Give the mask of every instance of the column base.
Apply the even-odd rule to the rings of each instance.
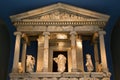
[[[105,68],[105,70],[103,67],[102,71],[104,72],[108,72],[108,69]]]
[[[78,72],[85,72],[82,70],[78,69]]]
[[[12,69],[12,73],[18,73],[18,69],[14,69],[16,68]]]
[[[43,71],[44,72],[48,72],[48,68],[43,68],[42,72]]]
[[[71,69],[72,72],[78,72],[78,69]]]

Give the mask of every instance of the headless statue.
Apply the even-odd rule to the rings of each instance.
[[[86,64],[87,70],[88,72],[92,72],[94,68],[92,63],[91,56],[90,54],[86,54]]]
[[[53,60],[57,63],[58,67],[58,70],[57,68],[58,72],[64,72],[65,70],[66,58],[64,55],[60,54],[59,53],[58,57],[53,58]]]
[[[33,56],[31,55],[27,55],[26,66],[26,72],[33,72],[34,70],[35,60]]]

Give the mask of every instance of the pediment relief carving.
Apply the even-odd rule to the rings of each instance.
[[[52,20],[69,20],[67,21],[71,20],[69,21],[74,20],[84,20],[97,19],[97,18],[92,17],[83,15],[81,14],[73,13],[68,11],[62,10],[53,10],[55,11],[46,12],[48,13],[41,14],[34,16],[33,16],[26,18],[22,19],[23,21],[26,20],[45,20],[45,21],[49,20],[47,21]]]
[[[58,3],[56,4],[55,4],[41,8],[33,10],[26,12],[11,16],[10,17],[13,22],[24,20],[90,20],[92,19],[97,20],[101,20],[108,21],[109,17],[108,15],[103,14],[88,10],[72,6],[67,4],[62,3]]]

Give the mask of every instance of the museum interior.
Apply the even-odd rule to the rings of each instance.
[[[15,1],[13,0],[9,1],[3,0],[5,1],[0,1],[0,41],[0,80],[120,80],[120,49],[120,7],[119,5],[120,1],[111,1],[107,0],[103,1],[95,0],[68,0],[70,1],[62,0],[39,0],[23,1],[25,0]]]

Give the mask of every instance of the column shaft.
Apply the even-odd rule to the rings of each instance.
[[[95,64],[95,68],[97,71],[97,68],[99,64],[99,57],[98,50],[98,46],[97,42],[98,41],[94,42],[94,52]]]
[[[108,72],[107,64],[106,53],[104,41],[104,36],[105,32],[103,31],[99,31],[99,35],[100,47],[101,60],[102,64],[102,70],[106,72],[107,70]]]
[[[84,71],[84,64],[83,57],[83,53],[82,40],[81,36],[79,36],[79,38],[77,40],[77,57],[78,69],[80,71]]]
[[[37,59],[37,66],[36,70],[37,68],[36,72],[41,72],[43,68],[43,53],[44,53],[43,49],[44,51],[43,46],[43,41],[44,41],[42,37],[40,37],[36,40],[38,41],[38,46]]]
[[[13,65],[12,72],[18,72],[18,65],[20,52],[20,46],[21,34],[23,33],[19,32],[15,32],[14,35],[16,35],[15,47],[14,54]]]
[[[27,42],[25,40],[23,43],[22,52],[22,56],[21,63],[22,61],[23,72],[25,72],[25,68],[26,56],[27,44]]]
[[[44,50],[43,63],[43,70],[44,72],[48,72],[48,62],[49,50],[49,37],[50,33],[49,32],[45,32],[43,33],[44,37]]]
[[[70,71],[77,72],[77,64],[76,51],[76,31],[75,33],[74,31],[70,33],[71,37],[70,36],[71,42],[71,49],[72,61],[72,70]]]

